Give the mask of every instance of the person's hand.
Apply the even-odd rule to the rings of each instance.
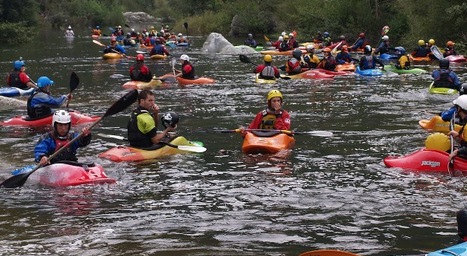
[[[68,93],[70,94],[66,94],[68,95],[66,96],[69,102],[73,97],[71,93]]]
[[[40,165],[43,166],[49,163],[49,160],[47,156],[42,156],[42,157],[39,162]]]
[[[454,150],[450,153],[449,158],[450,162],[458,153],[458,149],[457,149],[455,150]]]
[[[90,130],[89,127],[84,127],[82,130],[82,131],[83,136],[87,136],[90,134]]]
[[[157,104],[153,104],[155,105],[151,106],[151,110],[155,113],[158,113],[159,112],[159,108]]]

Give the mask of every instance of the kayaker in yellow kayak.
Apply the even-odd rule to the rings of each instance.
[[[437,87],[450,88],[454,89],[460,92],[462,88],[462,83],[461,83],[459,78],[456,73],[449,68],[449,60],[445,59],[441,59],[440,61],[439,59],[439,69],[437,69],[432,72],[432,76],[434,80],[433,87]]]
[[[263,59],[264,63],[259,65],[255,68],[253,72],[255,73],[259,73],[259,78],[264,79],[271,80],[275,80],[275,79],[280,77],[280,72],[278,68],[272,65],[272,56],[270,55],[265,55]]]
[[[157,128],[157,123],[159,112],[159,108],[155,102],[155,96],[153,92],[149,90],[142,90],[138,95],[138,107],[132,111],[127,127],[128,131],[128,138],[130,146],[138,148],[149,148],[156,144],[158,144],[163,138],[168,137],[168,133],[176,130],[177,124],[180,118],[174,113],[168,113],[160,117],[165,128],[161,133],[158,133]]]

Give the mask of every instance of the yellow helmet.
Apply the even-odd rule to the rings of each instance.
[[[285,35],[283,36],[284,40],[288,40],[289,38],[289,36],[287,35]]]
[[[430,135],[429,135],[425,141],[425,145],[426,149],[437,150],[444,151],[448,151],[450,148],[450,140],[448,136],[446,134],[437,132]]]
[[[270,55],[265,55],[263,59],[265,63],[266,62],[272,62],[272,56]]]
[[[425,45],[425,41],[423,40],[418,40],[418,45],[420,46],[424,46]]]
[[[267,95],[267,100],[269,101],[273,98],[278,97],[282,100],[281,101],[283,100],[283,96],[281,92],[277,90],[271,90]]]
[[[429,44],[431,45],[435,45],[435,40],[433,39],[429,39]]]

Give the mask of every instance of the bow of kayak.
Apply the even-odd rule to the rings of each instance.
[[[103,54],[102,58],[105,59],[121,59],[123,57],[122,54],[118,53],[110,52],[112,53],[107,53]]]
[[[426,254],[426,256],[467,256],[467,242],[462,242],[464,243],[457,244],[453,246],[442,249]]]
[[[52,115],[50,115],[45,117],[37,119],[31,119],[26,116],[16,116],[7,120],[0,122],[0,126],[27,126],[31,127],[50,126],[52,122]],[[73,125],[77,125],[87,123],[91,123],[96,121],[101,117],[97,116],[89,116],[76,111],[70,111],[72,122]]]
[[[419,121],[419,124],[422,128],[431,132],[441,132],[446,134],[449,133],[450,129],[450,123],[449,121],[445,121],[440,117],[442,116],[435,116],[430,119],[431,120],[424,119]],[[454,129],[455,130],[459,132],[462,126],[458,124],[455,124]]]
[[[459,94],[459,91],[455,89],[446,87],[434,87],[434,83],[433,81],[430,85],[428,90],[430,94],[435,94],[450,95],[454,95]]]
[[[255,76],[255,82],[259,84],[267,84],[276,83],[277,81],[277,79],[268,79],[260,78],[258,72]]]
[[[152,79],[152,80],[148,82],[138,81],[129,81],[123,84],[122,87],[125,89],[136,89],[140,90],[149,89],[153,89],[157,87],[162,85],[162,84],[161,80],[157,79]]]
[[[34,88],[32,88],[26,89],[26,90],[15,87],[2,87],[4,88],[0,88],[0,96],[9,97],[13,97],[30,95],[34,92]]]
[[[180,77],[176,77],[177,80],[180,85],[200,84],[212,84],[216,81],[214,79],[206,77],[201,77],[194,79],[187,79]]]
[[[244,138],[242,146],[242,152],[249,154],[268,153],[273,154],[283,150],[291,149],[294,145],[295,141],[294,137],[283,133],[277,132],[247,132]]]

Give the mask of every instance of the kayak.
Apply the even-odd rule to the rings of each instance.
[[[450,123],[451,122],[442,120],[441,116],[435,116],[428,120],[424,119],[419,121],[419,124],[422,128],[431,132],[441,132],[446,134],[449,133],[450,129]],[[454,130],[459,131],[461,131],[460,130],[462,126],[458,124],[454,124]]]
[[[247,132],[244,138],[242,146],[242,151],[248,154],[267,153],[271,153],[273,154],[283,150],[291,149],[295,143],[294,137],[280,132],[281,131],[253,131],[251,132]]]
[[[43,118],[35,119],[31,119],[27,116],[16,116],[7,120],[0,122],[0,126],[25,126],[34,127],[47,126],[51,126],[52,122],[52,114]],[[71,115],[72,125],[77,125],[87,123],[91,123],[97,121],[101,116],[90,116],[82,114],[76,111],[69,111],[70,115]]]
[[[283,55],[292,56],[292,54],[294,50],[283,51],[275,50],[263,50],[259,52],[264,55]],[[307,52],[306,49],[300,49],[302,51],[302,55],[303,54]]]
[[[259,78],[259,74],[257,74],[259,73],[255,74],[255,82],[259,84],[267,84],[276,83],[277,81],[277,79],[267,79]]]
[[[179,154],[188,153],[188,151],[184,151],[177,148],[166,145],[162,145],[154,150],[148,150],[135,148],[133,147],[120,145],[110,149],[98,155],[99,157],[110,160],[116,162],[133,162],[154,159],[163,157],[171,155]],[[180,145],[189,146],[203,146],[201,142],[195,142],[187,140],[184,136],[179,136],[174,138],[169,142],[173,145],[182,146]]]
[[[101,184],[107,184],[116,183],[115,179],[107,177],[103,168],[101,165],[93,163],[80,163],[72,161],[64,161],[62,162],[56,163],[37,169],[30,177],[30,179],[43,185],[54,187],[62,187],[82,185],[88,184],[92,185]],[[16,175],[28,172],[35,168],[34,164],[20,169],[13,171],[12,175]]]
[[[149,57],[153,60],[163,60],[167,59],[168,55],[162,54],[154,54],[156,55],[152,55]]]
[[[462,55],[450,55],[445,58],[451,62],[463,62],[467,61],[467,59]]]
[[[136,89],[141,90],[148,89],[152,89],[154,88],[162,85],[162,81],[158,79],[152,79],[150,82],[136,81],[131,80],[123,84],[122,87],[125,89]]]
[[[327,70],[327,69],[318,68],[314,70],[330,75],[337,76],[339,76],[352,75],[353,73],[352,72],[340,71]]]
[[[398,56],[394,54],[382,53],[384,54],[380,54],[379,59],[386,61],[388,61],[392,59],[398,59]]]
[[[2,87],[4,88],[0,88],[0,96],[9,97],[13,97],[30,95],[34,92],[34,88],[32,88],[26,89],[26,90],[15,87]]]
[[[324,250],[317,250],[305,252],[300,254],[299,256],[358,256],[360,255],[356,254],[350,252],[338,250],[322,249]]]
[[[467,256],[467,242],[465,242],[458,244],[442,249],[426,254],[426,256]]]
[[[399,69],[397,68],[393,65],[385,65],[385,71],[388,71],[400,74],[420,74],[427,73],[427,71],[423,69],[419,68],[403,69]]]
[[[118,59],[122,58],[122,54],[111,52],[112,53],[107,53],[103,54],[102,58],[105,59]]]
[[[415,62],[431,62],[432,60],[429,56],[421,57],[415,57],[411,55],[409,55],[409,57],[410,61]]]
[[[338,71],[350,71],[354,72],[356,69],[356,68],[355,64],[351,63],[348,63],[344,64],[340,64],[336,65],[336,66],[335,70]]]
[[[382,76],[383,74],[383,73],[380,69],[374,68],[376,69],[370,69],[360,70],[360,68],[358,65],[355,72],[360,75],[363,76]]]
[[[449,153],[442,151],[423,148],[417,151],[411,153],[405,156],[389,156],[384,159],[384,163],[387,167],[394,168],[400,168],[413,171],[424,172],[443,172],[447,173],[451,171],[449,169],[462,171],[463,172],[467,172],[467,159],[459,157],[454,157],[454,165],[452,168],[448,168],[449,160]]]
[[[195,79],[187,79],[180,77],[176,77],[177,80],[180,85],[198,84],[211,84],[215,82],[215,80],[211,78],[205,77],[199,77]]]
[[[459,91],[455,89],[451,88],[441,87],[432,87],[434,86],[434,82],[433,81],[430,85],[428,90],[430,94],[437,94],[450,95],[454,95],[459,94]]]
[[[335,75],[328,74],[315,69],[313,69],[297,74],[288,76],[286,77],[290,77],[292,79],[330,79],[334,78]]]

